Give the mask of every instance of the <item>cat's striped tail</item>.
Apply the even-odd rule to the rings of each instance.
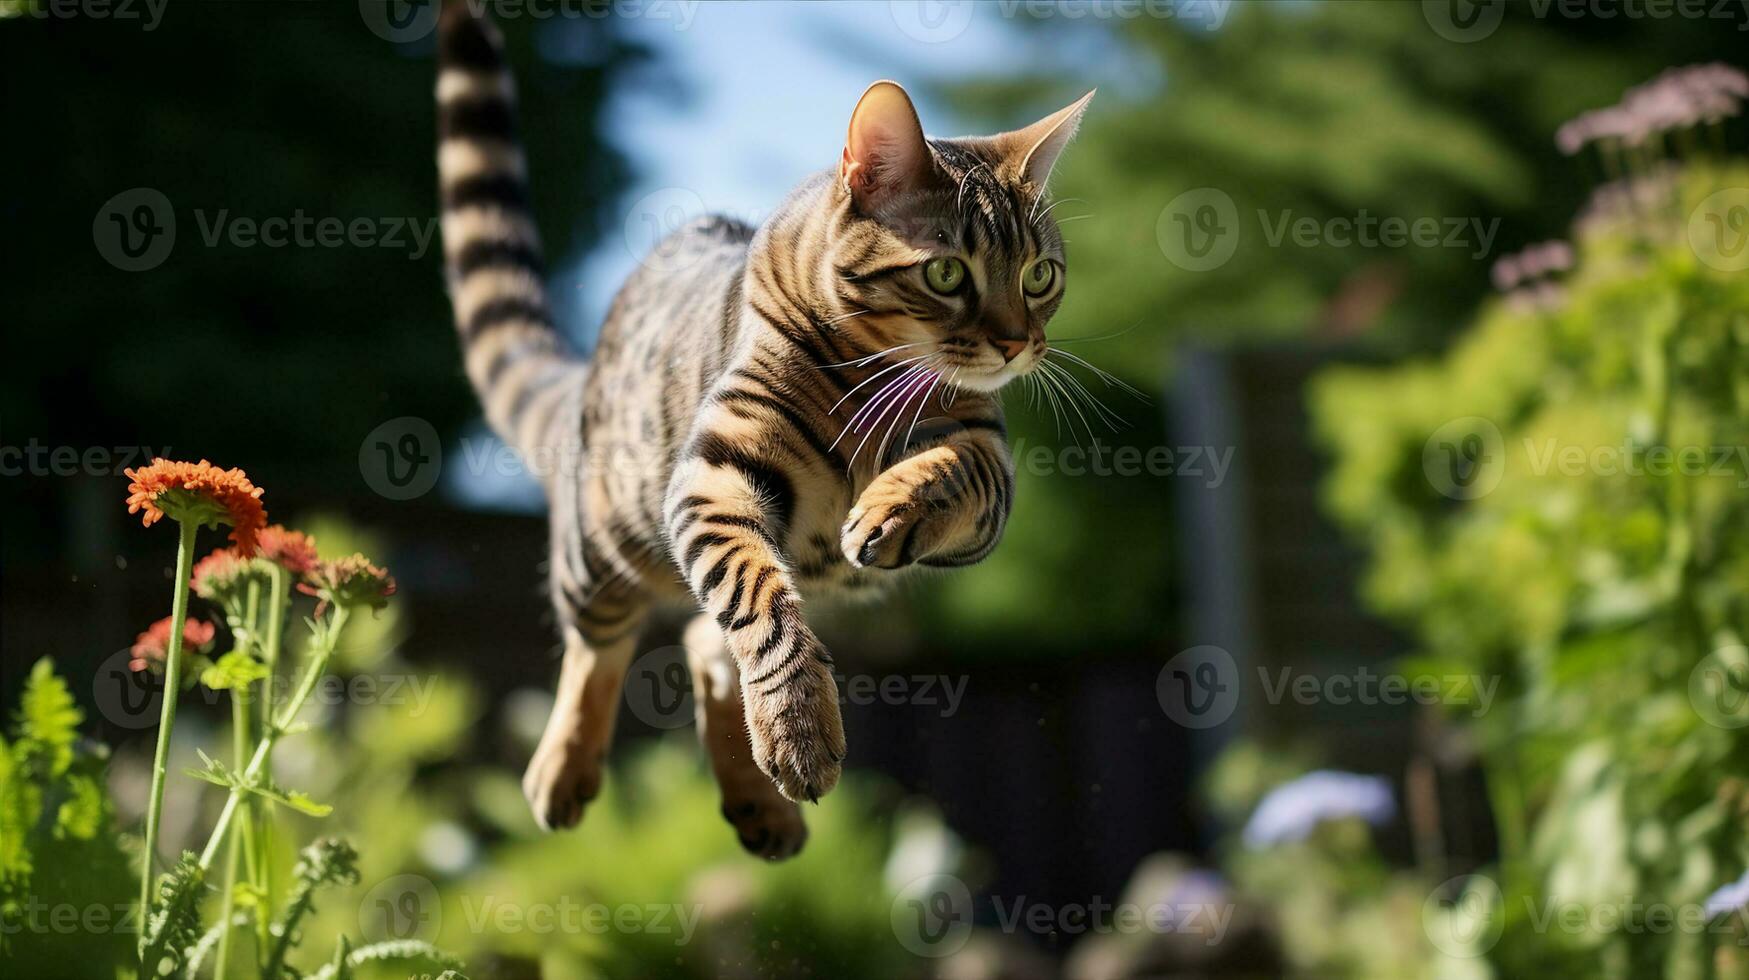
[[[588,365],[570,352],[556,330],[543,284],[544,269],[538,232],[529,210],[525,158],[515,133],[515,89],[497,29],[473,11],[467,0],[458,0],[444,7],[439,23],[437,98],[439,183],[446,273],[467,372],[494,430],[528,459],[529,454],[552,447],[577,427],[558,425],[558,413],[575,411]]]

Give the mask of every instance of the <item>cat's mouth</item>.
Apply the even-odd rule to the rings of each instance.
[[[1043,348],[1030,349],[1003,363],[993,365],[987,362],[971,363],[945,371],[953,385],[983,392],[996,392],[1012,382],[1032,372],[1044,360],[1045,352]]]

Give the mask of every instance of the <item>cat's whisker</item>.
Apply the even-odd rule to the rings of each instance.
[[[902,350],[937,343],[932,340],[900,345],[847,361],[831,364],[815,365],[814,370],[855,366],[864,366],[874,362],[885,356]]]
[[[1063,198],[1055,200],[1042,211],[1038,211],[1038,205],[1045,199],[1041,196],[1034,204],[1032,211],[1029,215],[1028,222],[1033,223],[1049,214],[1051,210],[1063,203],[1073,202],[1086,203],[1083,199],[1073,198]]]
[[[898,445],[901,450],[908,444],[911,433],[915,430],[916,421],[927,402],[930,394],[941,381],[941,375],[937,372],[922,389],[921,397],[917,399],[917,407],[911,425],[903,442]],[[908,398],[896,413],[876,452],[876,459],[884,462],[887,445],[903,414],[904,409],[908,406]]]
[[[884,411],[883,403],[889,402],[892,397],[903,391],[921,375],[928,373],[931,369],[927,362],[915,365],[885,385],[854,414],[846,426],[846,431],[862,431],[864,424],[878,425],[878,418]],[[845,433],[841,431],[839,436],[840,440]],[[835,439],[833,447],[838,443]]]
[[[1092,371],[1095,375],[1109,387],[1117,388],[1144,402],[1149,400],[1147,395],[1139,389],[1071,352],[1052,349],[1047,351],[1047,357],[1054,353]]]
[[[1061,439],[1063,424],[1063,416],[1055,393],[1046,382],[1043,371],[1036,371],[1030,375],[1036,381],[1036,389],[1040,396],[1039,402],[1041,406],[1046,404],[1050,406],[1054,421],[1054,433],[1056,438]]]
[[[1128,426],[1127,421],[1105,405],[1077,378],[1065,369],[1058,367],[1057,370],[1061,372],[1060,376],[1070,387],[1101,419],[1114,433],[1121,427]]]
[[[982,161],[965,172],[959,182],[956,197],[956,203],[955,210],[960,211],[963,204],[963,196],[965,192],[966,185],[971,176],[979,170],[987,167],[987,163]]]
[[[831,326],[849,319],[865,315],[875,311],[868,309],[861,310],[831,318],[820,322],[822,326]]]
[[[861,430],[861,424],[871,412],[875,411],[888,397],[911,380],[920,372],[927,369],[922,365],[914,365],[884,385],[853,414],[832,444],[828,449],[835,449],[846,433]]]
[[[1063,345],[1099,342],[1124,336],[1141,326],[1141,322],[1140,321],[1126,329],[1113,333],[1092,337],[1060,339],[1053,339],[1049,342],[1053,351]]]
[[[891,365],[872,375],[848,391],[828,410],[827,415],[833,415],[854,393],[870,383],[888,373],[929,357],[934,352],[926,352]]]
[[[869,430],[852,455],[851,460],[852,469],[856,460],[884,417],[895,409],[902,411],[904,406],[908,404],[919,382],[933,373],[925,368],[918,372],[911,373],[905,387],[900,393],[898,397],[891,400],[879,412]],[[885,442],[884,437],[876,454],[876,465],[880,464]]]
[[[1082,410],[1058,375],[1062,369],[1047,362],[1041,362],[1041,373],[1046,382],[1056,388],[1075,415],[1079,417],[1088,436],[1088,443],[1094,443],[1095,439],[1090,423]],[[1073,427],[1071,419],[1070,436],[1074,437]]]

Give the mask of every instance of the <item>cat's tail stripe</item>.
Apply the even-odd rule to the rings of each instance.
[[[515,135],[515,89],[496,29],[460,2],[447,5],[440,18],[437,79],[438,165],[445,266],[467,372],[494,430],[528,458],[564,438],[559,413],[575,406],[587,367],[570,353],[556,331],[544,284],[545,267],[539,234],[529,211],[526,161]]]

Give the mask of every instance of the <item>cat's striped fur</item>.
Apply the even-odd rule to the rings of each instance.
[[[1043,359],[1043,328],[1061,299],[1062,241],[1042,199],[1044,180],[1087,99],[1024,130],[992,138],[926,141],[902,89],[879,82],[858,106],[841,166],[804,182],[758,230],[727,219],[703,219],[676,233],[621,288],[588,361],[563,349],[543,292],[539,239],[527,209],[525,163],[512,131],[513,88],[494,29],[458,2],[445,10],[440,29],[439,164],[447,270],[468,373],[494,426],[542,475],[552,508],[551,592],[567,642],[556,706],[524,782],[538,820],[550,828],[574,823],[597,790],[621,685],[645,611],[663,598],[691,598],[705,613],[686,631],[701,730],[724,793],[724,811],[749,849],[773,858],[795,853],[806,834],[794,801],[815,799],[835,785],[846,751],[829,655],[800,615],[804,596],[873,590],[911,566],[960,566],[981,560],[1000,540],[1013,497],[1012,467],[996,390]],[[940,255],[961,257],[967,277],[955,296],[930,288],[922,264]],[[1021,277],[1035,261],[1052,262],[1056,278],[1048,294],[1023,294]]]

